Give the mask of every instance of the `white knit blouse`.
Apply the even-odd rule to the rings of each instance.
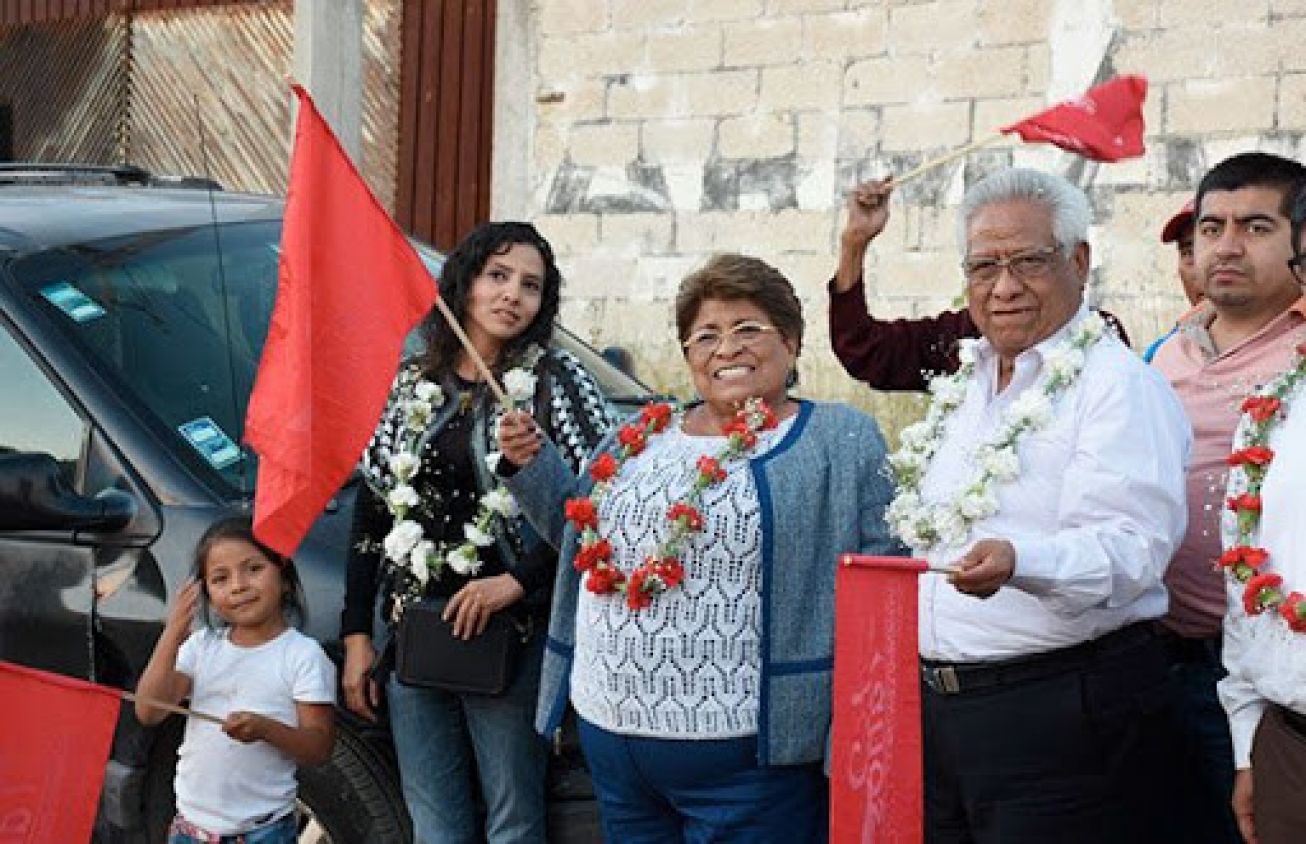
[[[705,529],[687,542],[682,560],[687,576],[682,584],[657,596],[651,606],[635,612],[628,609],[621,594],[597,596],[580,586],[574,658],[570,682],[572,703],[583,718],[601,728],[619,734],[665,738],[714,739],[753,735],[757,732],[761,617],[761,521],[757,492],[745,459],[726,464],[727,479],[706,489],[701,503]],[[628,461],[599,509],[600,531],[611,543],[615,562],[628,574],[658,547],[667,527],[666,513],[672,504],[684,498],[695,478],[698,457],[719,454],[726,444],[725,437],[685,435],[677,418],[662,434],[651,437],[644,452]],[[761,434],[751,458],[764,453],[781,440],[793,419]]]

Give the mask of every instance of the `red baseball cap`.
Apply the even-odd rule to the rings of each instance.
[[[1194,200],[1190,198],[1185,204],[1182,209],[1167,221],[1161,232],[1161,242],[1170,243],[1178,240],[1183,232],[1193,224],[1194,210]]]

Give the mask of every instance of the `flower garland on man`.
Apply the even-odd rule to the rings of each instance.
[[[1298,841],[1306,822],[1300,793],[1292,785],[1306,769],[1306,637],[1306,554],[1306,532],[1301,523],[1306,494],[1306,342],[1300,342],[1290,367],[1242,402],[1242,415],[1228,460],[1227,506],[1222,523],[1224,550],[1218,562],[1227,575],[1228,610],[1224,622],[1224,660],[1230,674],[1218,684],[1221,700],[1228,714],[1237,768],[1233,799],[1234,811],[1245,838],[1269,844]],[[1306,216],[1306,207],[1294,211],[1294,224]]]
[[[962,339],[959,354],[961,365],[956,374],[935,376],[928,387],[933,398],[925,419],[906,428],[900,433],[901,448],[888,458],[899,490],[886,515],[896,534],[910,547],[929,549],[939,545],[960,546],[977,522],[998,513],[998,485],[1015,480],[1021,471],[1016,448],[1024,438],[1044,428],[1052,421],[1054,404],[1075,382],[1083,368],[1087,353],[1104,336],[1105,322],[1096,314],[1087,314],[1071,328],[1066,338],[1047,351],[1044,363],[1047,375],[1039,384],[1026,389],[1004,410],[1002,424],[975,451],[976,472],[951,502],[930,505],[922,499],[921,484],[952,417],[965,398],[976,367],[976,340]]]
[[[961,370],[931,381],[932,405],[923,421],[902,431],[901,448],[890,458],[899,489],[887,516],[896,533],[937,572],[921,575],[918,614],[926,781],[925,839],[1027,842],[1163,841],[1170,821],[1152,799],[1164,766],[1163,715],[1145,701],[1164,697],[1167,679],[1151,622],[1166,610],[1162,575],[1183,528],[1183,468],[1189,429],[1173,391],[1109,332],[1082,300],[1092,258],[1087,238],[1092,214],[1085,193],[1051,173],[1016,169],[996,171],[968,189],[958,219],[969,310],[984,339],[960,346]]]
[[[1235,435],[1235,448],[1227,460],[1231,468],[1228,479],[1229,495],[1227,505],[1231,517],[1225,520],[1225,533],[1232,536],[1232,544],[1227,546],[1218,562],[1235,582],[1242,585],[1241,601],[1245,613],[1252,617],[1268,610],[1277,612],[1294,632],[1306,632],[1306,599],[1300,591],[1285,591],[1283,577],[1269,569],[1270,552],[1260,544],[1260,528],[1263,509],[1262,489],[1275,458],[1275,451],[1270,446],[1271,438],[1286,419],[1306,374],[1306,342],[1298,346],[1297,355],[1291,367],[1242,403],[1243,421]]]

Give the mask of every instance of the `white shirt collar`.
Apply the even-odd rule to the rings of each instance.
[[[1008,388],[1025,386],[1038,374],[1048,351],[1068,338],[1071,329],[1087,316],[1090,307],[1082,301],[1079,309],[1059,328],[1051,335],[1018,354],[1013,362],[1013,373]],[[987,396],[992,397],[997,380],[998,353],[987,337],[981,337],[976,343],[976,372]]]

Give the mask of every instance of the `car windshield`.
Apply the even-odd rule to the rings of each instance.
[[[131,236],[74,245],[25,257],[10,266],[14,277],[69,338],[80,353],[124,399],[195,471],[216,481],[224,494],[243,498],[254,491],[255,457],[241,445],[246,408],[265,340],[276,291],[280,222],[264,221],[212,226],[147,231]],[[557,342],[579,356],[610,397],[625,408],[644,399],[649,392],[564,331],[558,331]],[[443,260],[433,249],[417,246],[427,265],[437,272]]]

